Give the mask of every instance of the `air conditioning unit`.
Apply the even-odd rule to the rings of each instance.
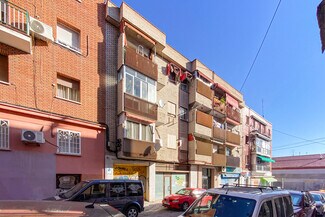
[[[35,36],[35,37],[40,39],[44,41],[54,41],[53,35],[53,31],[51,26],[48,25],[43,23],[36,19],[32,17],[30,17],[30,30]]]
[[[44,134],[43,132],[35,131],[26,130],[22,130],[21,137],[21,141],[28,143],[36,143],[40,144],[45,143]]]

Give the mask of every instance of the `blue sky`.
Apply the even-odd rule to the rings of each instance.
[[[322,54],[316,14],[316,9],[320,0],[284,0],[282,1],[262,49],[247,81],[242,91],[246,104],[262,115],[262,99],[264,103],[264,115],[273,125],[273,156],[297,155],[321,153],[325,153],[325,54]],[[191,60],[197,58],[238,90],[240,89],[257,52],[279,0],[271,0],[263,1],[259,0],[241,1],[228,0],[224,1],[208,0],[199,2],[194,0],[173,1],[169,0],[162,1],[142,0],[128,0],[124,1],[167,35],[167,43]],[[121,1],[113,0],[114,4],[120,5]]]

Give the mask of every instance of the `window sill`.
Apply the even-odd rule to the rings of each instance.
[[[79,50],[74,49],[67,45],[59,42],[60,41],[55,41],[55,43],[62,47],[67,49],[71,51],[80,55],[82,55],[81,51]]]
[[[10,149],[0,148],[0,151],[13,151]]]
[[[80,102],[67,99],[56,96],[55,97],[55,98],[65,101],[69,102],[80,105],[82,104]]]
[[[73,154],[69,153],[71,154],[67,153],[56,153],[56,155],[66,156],[77,157],[81,157],[81,154]]]
[[[10,83],[5,81],[4,81],[0,81],[0,84],[8,85],[9,87]]]

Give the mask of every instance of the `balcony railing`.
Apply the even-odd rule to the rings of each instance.
[[[226,131],[223,129],[216,127],[213,128],[213,133],[212,137],[215,139],[222,140],[220,141],[225,141],[226,135]]]
[[[270,165],[263,165],[260,164],[256,165],[256,171],[270,171]]]
[[[270,156],[271,154],[271,150],[269,149],[264,148],[257,146],[256,147],[256,153],[259,154],[266,155]]]
[[[130,67],[136,70],[153,79],[156,80],[158,79],[158,66],[148,58],[141,55],[136,52],[133,48],[125,47],[125,64]]]
[[[230,132],[231,131],[226,131],[226,142],[231,143],[236,145],[240,145],[240,135]]]
[[[152,142],[142,141],[138,140],[134,140],[126,138],[124,138],[123,147],[123,155],[126,157],[136,158],[155,159],[157,158],[157,154],[154,147],[155,144]]]
[[[240,167],[240,159],[239,157],[227,156],[226,159],[227,159],[226,162],[226,166],[231,167]]]
[[[137,115],[154,120],[157,120],[157,105],[141,99],[133,96],[126,93],[124,93],[124,98],[125,102],[124,107],[125,105],[125,111],[130,112]]]
[[[239,111],[233,109],[233,108],[229,106],[228,105],[226,109],[227,117],[239,123],[241,123],[240,116],[240,112],[237,112]]]
[[[215,166],[226,166],[226,155],[224,154],[213,153],[212,158],[212,164]]]
[[[29,16],[28,11],[6,0],[0,0],[0,23],[18,31],[26,34],[29,35]]]

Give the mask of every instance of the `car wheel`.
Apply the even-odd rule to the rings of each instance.
[[[189,203],[188,202],[184,202],[182,205],[182,210],[184,211],[189,207]]]
[[[134,206],[130,206],[126,211],[126,213],[125,213],[127,217],[137,217],[138,216],[138,212],[139,212],[137,208]]]

